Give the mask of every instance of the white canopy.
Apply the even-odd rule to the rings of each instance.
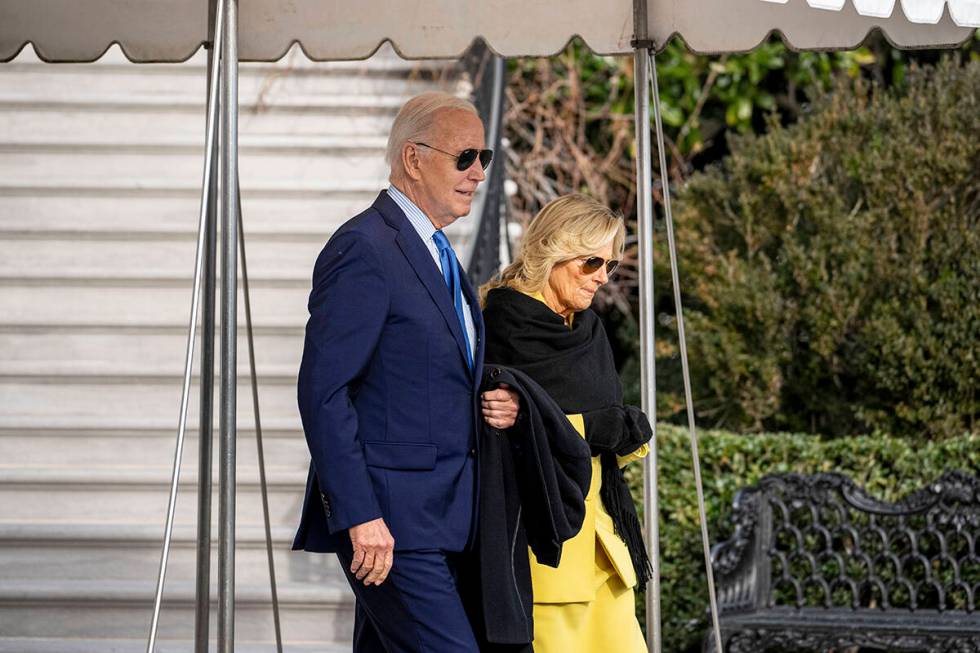
[[[483,37],[494,51],[504,56],[543,56],[562,50],[570,39],[580,36],[593,51],[603,54],[627,54],[634,34],[633,0],[240,0],[239,53],[243,61],[279,60],[296,41],[314,61],[368,58],[386,39],[406,58],[456,58],[478,37]],[[894,45],[906,48],[954,46],[971,36],[980,14],[980,0],[899,0],[903,11],[895,10],[896,0],[648,0],[648,32],[657,48],[662,48],[672,36],[679,35],[692,50],[704,53],[748,51],[776,31],[795,49],[847,49],[859,45],[871,30],[881,29]],[[45,61],[79,62],[96,60],[112,43],[118,43],[130,59],[141,62],[179,62],[193,55],[206,39],[208,0],[4,0],[0,5],[0,62],[12,59],[29,42]]]
[[[980,27],[980,0],[901,0],[901,8],[908,20],[914,23],[936,24],[943,15],[944,7],[948,4],[950,14],[954,23],[961,26]],[[895,9],[896,0],[852,0],[856,10],[861,16],[890,17]],[[835,11],[842,10],[847,0],[806,0],[811,7]],[[763,0],[769,2],[784,4],[789,0]]]

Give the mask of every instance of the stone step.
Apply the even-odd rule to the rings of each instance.
[[[87,369],[71,362],[62,367],[56,367],[47,372],[40,370],[12,369],[5,373],[0,372],[0,386],[5,387],[12,384],[37,385],[64,384],[65,392],[71,396],[79,386],[102,386],[107,395],[113,395],[116,387],[130,385],[151,385],[160,393],[168,396],[174,387],[181,388],[183,380],[183,351],[180,358],[180,369],[167,369],[163,370],[135,367],[104,372]],[[277,396],[283,386],[295,387],[297,367],[290,365],[270,365],[262,374],[256,375],[260,396],[270,393]],[[248,368],[246,349],[239,349],[237,384],[241,395],[251,395],[251,378]],[[199,387],[200,375],[197,357],[191,375],[191,392],[196,393]],[[219,372],[216,368],[215,379],[219,378]],[[216,353],[215,363],[219,364]]]
[[[76,334],[99,335],[142,335],[146,336],[169,335],[186,336],[187,324],[181,326],[164,324],[139,326],[86,324],[82,323],[72,324],[50,323],[42,325],[30,324],[25,328],[14,324],[0,322],[0,333],[11,334]],[[284,326],[262,325],[253,325],[253,333],[258,337],[303,337],[305,324]],[[151,283],[139,284],[133,282],[132,287],[148,288],[165,287],[164,283],[156,285]],[[244,337],[247,329],[239,318],[238,331],[239,337]],[[32,281],[26,284],[35,287],[45,287],[43,282]],[[74,288],[74,284],[66,283],[64,288]],[[197,335],[201,334],[201,328],[198,324]],[[6,286],[14,286],[13,282],[8,282]],[[126,280],[121,280],[119,285],[124,285]],[[99,284],[104,288],[109,284]]]
[[[21,465],[0,466],[0,485],[5,500],[0,505],[0,522],[63,524],[80,522],[105,523],[165,523],[170,484],[170,469],[159,464],[151,466],[112,466],[76,468],[67,460],[41,467],[28,467]],[[279,527],[295,527],[299,522],[307,473],[306,469],[267,468],[267,486],[271,525]],[[258,470],[240,467],[237,472],[236,523],[245,526],[259,526],[263,523]],[[196,523],[197,501],[196,497],[197,477],[192,469],[180,476],[175,523],[184,525]]]
[[[59,461],[69,461],[81,467],[92,467],[108,465],[171,464],[176,448],[176,418],[170,431],[143,431],[135,430],[127,432],[69,431],[8,430],[0,431],[0,461],[28,466],[42,466],[51,462],[55,451]],[[290,431],[286,437],[280,432],[267,432],[263,429],[263,452],[267,467],[276,468],[305,469],[310,459],[304,435],[301,431]],[[239,432],[237,452],[238,464],[244,468],[257,469],[257,449],[253,428]],[[197,468],[199,442],[196,429],[186,430],[183,454],[183,472],[189,472]],[[219,444],[215,436],[212,455],[216,461]],[[219,433],[216,427],[212,433]]]
[[[0,332],[0,377],[19,376],[124,376],[177,378],[183,375],[187,335],[183,333],[105,333],[32,331],[28,332]],[[304,340],[302,335],[260,334],[255,334],[254,343],[257,371],[260,378],[296,376],[298,369]],[[239,374],[249,374],[246,337],[243,332],[239,337]],[[199,373],[199,356],[195,353],[195,374]],[[195,344],[195,352],[200,352],[201,345],[199,337]]]
[[[146,130],[129,138],[115,132],[109,138],[97,138],[91,133],[50,134],[40,129],[29,133],[14,132],[5,125],[0,128],[0,152],[7,154],[33,151],[47,153],[98,154],[127,152],[151,155],[173,153],[191,153],[200,156],[205,144],[204,133],[195,131],[184,134],[163,134],[153,130]],[[272,153],[300,154],[309,153],[366,153],[383,157],[387,139],[383,136],[340,134],[311,135],[244,133],[239,136],[239,154],[241,158]]]
[[[41,150],[6,151],[0,146],[0,175],[6,185],[27,184],[36,179],[45,179],[48,184],[68,180],[75,184],[108,179],[120,184],[148,179],[164,182],[202,182],[203,150],[182,152],[164,146],[154,153],[77,148],[67,152],[53,152]],[[302,185],[329,179],[333,181],[384,179],[389,174],[380,151],[368,149],[337,151],[298,148],[291,151],[263,151],[244,153],[239,159],[241,184],[246,187],[254,183],[276,185],[287,183]]]
[[[0,153],[39,152],[81,155],[88,154],[136,153],[145,155],[188,153],[200,157],[204,150],[205,141],[203,133],[167,134],[146,130],[129,138],[114,132],[110,138],[93,138],[92,134],[79,133],[53,135],[40,130],[27,133],[10,131],[5,122],[0,128]],[[329,135],[256,134],[246,133],[239,137],[239,158],[269,154],[366,154],[383,158],[388,139],[382,136],[358,135]]]
[[[47,418],[52,428],[71,423],[83,424],[86,418],[114,416],[121,423],[137,423],[141,420],[171,420],[176,427],[181,390],[181,381],[168,382],[153,378],[124,377],[76,380],[63,377],[35,378],[0,378],[0,427],[17,428],[29,424],[42,425]],[[290,378],[282,382],[267,379],[260,382],[259,391],[261,418],[273,424],[299,420],[296,398],[296,379]],[[238,423],[244,427],[251,427],[253,421],[251,391],[241,379],[238,386]],[[197,415],[198,388],[195,382],[190,389],[189,415]]]
[[[0,325],[22,327],[57,324],[64,328],[82,326],[119,327],[186,327],[190,316],[191,283],[189,278],[184,281],[168,281],[157,284],[151,282],[127,284],[110,282],[96,284],[88,280],[55,279],[37,284],[14,280],[9,283],[0,283]],[[255,325],[265,328],[276,327],[301,327],[308,318],[307,305],[310,281],[264,286],[254,282],[251,291],[251,302]],[[244,327],[244,307],[240,290],[238,312],[240,325]]]
[[[151,620],[154,588],[154,581],[97,581],[34,580],[6,582],[0,585],[0,632],[6,638],[146,638]],[[341,643],[350,641],[353,608],[349,588],[325,583],[286,583],[278,587],[283,636],[285,641]],[[236,589],[235,635],[243,641],[273,641],[274,633],[268,587],[237,584]],[[195,608],[193,582],[176,583],[165,593],[158,634],[161,639],[192,639]],[[212,604],[212,634],[217,611]]]
[[[99,95],[111,98],[116,97],[123,91],[138,95],[204,95],[206,91],[206,69],[204,65],[192,67],[180,64],[136,64],[116,66],[109,71],[93,69],[87,65],[13,65],[5,64],[1,79],[16,79],[23,89],[39,97],[54,97],[70,101],[75,98]],[[301,68],[291,68],[287,63],[272,67],[245,63],[239,67],[239,97],[243,100],[261,97],[272,103],[280,102],[280,98],[297,95],[314,97],[337,94],[375,96],[397,95],[410,96],[429,86],[442,86],[451,90],[454,85],[447,80],[442,85],[432,78],[432,73],[400,69],[388,71],[376,67],[374,74],[363,74],[357,69],[337,68],[328,62]]]
[[[0,195],[0,239],[15,235],[58,238],[63,237],[114,240],[177,234],[187,235],[196,240],[200,207],[200,188],[196,187],[196,193],[167,197],[135,195],[131,196],[88,197],[81,203],[77,197],[57,196]],[[243,215],[247,244],[252,235],[273,239],[311,237],[325,243],[333,231],[347,219],[361,212],[371,204],[383,186],[379,186],[367,192],[312,198],[279,197],[272,199],[252,196],[248,188],[243,188]]]
[[[59,436],[98,437],[103,435],[149,437],[164,437],[176,434],[177,411],[175,407],[173,415],[165,416],[132,415],[121,417],[114,416],[110,410],[103,414],[61,415],[54,411],[35,415],[6,415],[0,412],[0,437],[16,437],[33,435],[51,437]],[[270,417],[262,413],[263,434],[268,437],[302,437],[302,427],[298,416]],[[249,415],[247,420],[239,417],[237,430],[241,437],[254,441],[254,422]],[[189,411],[187,426],[188,435],[197,432],[198,415],[195,408]],[[239,389],[241,397],[247,390]],[[245,401],[250,404],[250,395]]]
[[[173,280],[178,281],[192,279],[196,250],[196,233],[149,240],[110,241],[98,239],[66,239],[18,237],[8,234],[0,240],[0,278],[23,280],[30,279],[86,279]],[[295,241],[270,240],[259,235],[246,238],[246,254],[250,280],[286,280],[308,286],[316,259],[325,244],[319,237],[304,237]]]
[[[33,579],[59,579],[74,581],[97,578],[102,580],[155,581],[158,574],[165,526],[162,521],[158,524],[14,524],[0,523],[0,577],[6,581],[27,581]],[[273,534],[273,550],[277,583],[320,583],[343,587],[346,583],[335,556],[289,550],[296,528],[278,527]],[[239,527],[236,534],[236,582],[259,587],[269,584],[267,552],[263,528]],[[173,529],[165,584],[196,580],[197,534],[195,526],[186,525]],[[211,573],[213,587],[217,582],[218,529],[215,510],[212,514]]]
[[[0,178],[0,197],[22,197],[26,196],[47,197],[70,197],[82,202],[94,197],[106,197],[123,198],[138,196],[146,198],[167,197],[182,197],[201,198],[201,179],[179,179],[160,176],[142,179],[121,179],[74,176],[55,179],[42,177],[25,180]],[[370,195],[372,200],[381,189],[387,186],[386,177],[381,175],[369,178],[357,179],[295,180],[261,180],[242,186],[243,198],[249,197],[284,199],[309,199],[350,197],[353,193],[361,196]]]
[[[146,639],[88,638],[5,637],[0,634],[0,653],[145,653],[147,644]],[[308,642],[283,642],[283,653],[351,653],[351,643]],[[188,653],[194,649],[194,641],[187,639],[170,640],[166,639],[157,639],[155,651],[159,653]],[[236,653],[269,653],[276,650],[274,641],[246,642],[236,640],[235,647]],[[216,643],[212,636],[210,650],[216,652]]]
[[[68,138],[77,135],[99,136],[114,141],[137,141],[150,137],[196,138],[205,141],[206,117],[203,102],[174,108],[145,104],[84,105],[60,106],[51,102],[45,104],[31,103],[25,98],[17,105],[0,105],[3,111],[3,134],[35,133],[49,139]],[[239,118],[240,137],[259,136],[310,136],[317,137],[353,135],[386,139],[395,115],[395,108],[374,111],[334,108],[330,111],[319,110],[315,107],[267,110],[245,103]]]
[[[5,111],[67,111],[108,112],[120,110],[145,112],[164,110],[181,113],[203,114],[206,100],[205,90],[203,84],[167,93],[142,92],[134,93],[121,88],[111,95],[79,88],[72,95],[43,96],[22,88],[0,87],[0,107]],[[377,115],[387,115],[395,113],[405,101],[405,97],[397,94],[335,94],[329,95],[297,93],[277,98],[274,102],[261,97],[240,96],[239,109],[244,114],[261,112],[288,115],[295,113],[316,114],[323,116],[346,116],[355,113],[371,113]]]

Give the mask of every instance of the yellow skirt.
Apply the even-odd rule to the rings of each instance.
[[[535,653],[647,653],[646,643],[635,615],[635,597],[633,589],[624,584],[608,559],[602,546],[597,542],[595,549],[595,568],[596,596],[593,601],[574,603],[535,603],[533,607],[534,629],[534,640],[533,645]]]

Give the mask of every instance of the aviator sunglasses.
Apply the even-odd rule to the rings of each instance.
[[[493,158],[493,150],[489,149],[477,149],[469,148],[464,150],[457,155],[432,146],[422,142],[413,142],[413,144],[431,149],[456,159],[456,166],[457,170],[462,171],[469,169],[478,158],[482,169],[486,170]]]
[[[605,266],[607,275],[612,275],[619,266],[620,261],[613,259],[607,260],[598,256],[592,256],[590,257],[580,258],[582,271],[586,274],[592,274],[599,270],[601,267]]]

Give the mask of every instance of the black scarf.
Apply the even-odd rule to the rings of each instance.
[[[486,362],[515,368],[525,373],[546,390],[566,414],[582,413],[584,419],[586,439],[594,455],[600,456],[602,472],[601,501],[612,519],[616,532],[627,545],[638,581],[638,591],[643,592],[652,572],[642,537],[640,523],[625,479],[617,461],[617,455],[626,455],[650,440],[653,432],[645,415],[637,407],[623,405],[623,392],[607,337],[599,317],[590,309],[575,313],[571,328],[543,302],[510,288],[497,288],[488,293],[484,315],[486,330]]]

